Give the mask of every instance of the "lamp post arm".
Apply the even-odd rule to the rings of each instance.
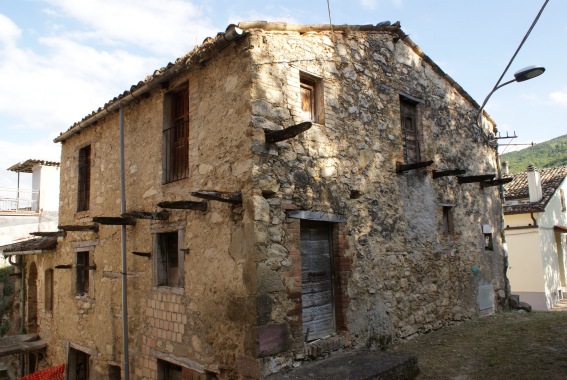
[[[489,93],[483,102],[478,112],[476,119],[478,127],[481,128],[481,122],[482,112],[485,106],[492,95],[495,92],[499,89],[509,84],[518,81],[515,79],[511,79],[513,80],[508,81],[497,86]]]

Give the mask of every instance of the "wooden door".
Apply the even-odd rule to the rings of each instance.
[[[302,299],[303,332],[307,342],[322,338],[335,332],[333,292],[332,281],[333,277],[332,268],[331,224],[322,222],[301,221],[301,235]]]

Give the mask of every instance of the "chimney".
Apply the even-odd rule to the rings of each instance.
[[[530,203],[537,202],[541,200],[543,195],[542,191],[540,175],[537,169],[534,165],[529,165],[527,169],[527,177]]]
[[[501,164],[502,171],[502,175],[509,175],[509,165],[507,161],[503,161]]]

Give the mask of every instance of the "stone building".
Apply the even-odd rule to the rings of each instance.
[[[50,313],[44,313],[39,299],[38,333],[47,341],[46,362],[53,366],[67,361],[67,371],[92,378],[119,378],[123,367],[121,230],[126,231],[129,374],[136,379],[175,378],[176,374],[201,379],[262,378],[332,350],[378,347],[464,319],[495,311],[506,299],[505,258],[500,235],[501,205],[495,179],[496,154],[487,137],[495,125],[485,114],[482,129],[472,124],[480,106],[407,37],[397,23],[360,26],[299,25],[245,21],[206,41],[185,56],[159,70],[61,134],[55,141],[62,143],[59,238],[56,252],[25,256],[26,266],[37,265],[39,288],[45,287],[45,274],[52,273],[53,299]],[[121,127],[124,141],[124,199],[121,190]]]

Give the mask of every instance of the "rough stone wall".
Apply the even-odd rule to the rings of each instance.
[[[505,295],[504,262],[499,231],[502,222],[497,188],[481,188],[478,183],[459,185],[455,176],[432,179],[431,170],[466,169],[468,175],[496,173],[495,151],[474,137],[470,127],[477,109],[403,41],[394,42],[392,35],[385,33],[353,32],[344,34],[279,32],[252,31],[251,42],[255,71],[252,94],[252,119],[255,129],[254,185],[267,198],[260,202],[264,217],[256,220],[258,267],[258,297],[268,309],[258,313],[259,325],[285,332],[266,337],[280,340],[279,351],[260,360],[261,372],[265,375],[291,365],[294,358],[300,358],[301,340],[293,332],[297,327],[297,284],[290,281],[289,273],[297,269],[297,241],[285,212],[291,209],[317,211],[346,217],[343,252],[345,272],[340,275],[347,293],[342,298],[346,303],[346,343],[356,347],[385,345],[392,340],[426,332],[454,321],[478,315],[477,288],[483,285],[492,285],[497,300]],[[301,72],[318,78],[324,93],[324,120],[296,138],[269,145],[263,143],[262,129],[279,129],[302,122],[299,89]],[[402,133],[400,123],[400,93],[420,99],[417,109],[422,161],[434,160],[433,167],[396,175],[396,162],[403,162]],[[443,232],[443,205],[451,205],[455,227],[452,233]],[[494,251],[485,251],[481,224],[489,224],[493,227]]]
[[[243,205],[209,201],[207,211],[171,210],[167,221],[137,220],[136,226],[127,226],[129,340],[131,378],[157,379],[157,358],[186,366],[200,372],[233,373],[255,359],[254,330],[254,289],[255,285],[253,251],[250,173],[252,164],[249,127],[250,68],[247,53],[231,45],[208,61],[193,67],[171,80],[167,89],[157,89],[124,107],[126,187],[127,211],[160,212],[157,202],[183,200],[202,201],[190,195],[192,191],[207,190],[243,192]],[[64,341],[68,340],[81,347],[91,350],[92,378],[106,378],[109,364],[122,365],[121,270],[121,227],[101,225],[98,232],[69,232],[59,245],[56,264],[73,264],[77,245],[93,240],[92,255],[96,270],[91,271],[93,289],[87,298],[74,295],[73,269],[57,271],[57,297],[53,344],[57,347],[57,361],[64,361]],[[65,142],[62,149],[61,204],[60,225],[90,224],[93,216],[120,216],[119,145],[119,113],[113,113]],[[165,93],[189,84],[190,129],[189,142],[189,178],[162,185],[162,136]],[[153,234],[182,230],[184,255],[184,288],[155,286],[153,263],[155,259]],[[90,210],[76,213],[78,149],[89,144],[92,150]],[[153,253],[151,258],[132,255],[132,251]]]

